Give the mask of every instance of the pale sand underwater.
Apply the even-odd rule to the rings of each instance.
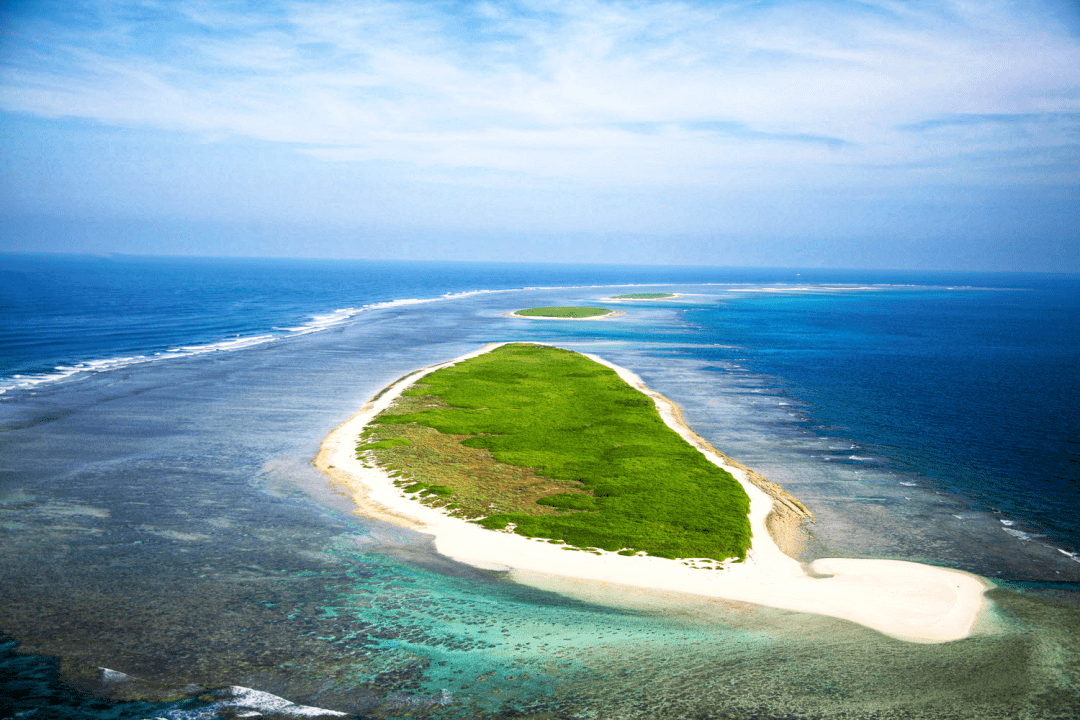
[[[422,376],[501,346],[497,343],[405,376],[389,386],[324,440],[314,464],[350,492],[362,515],[402,525],[434,536],[438,553],[478,568],[508,571],[515,581],[549,590],[560,590],[556,576],[575,580],[566,587],[567,594],[581,594],[580,580],[617,593],[636,588],[753,603],[771,607],[830,616],[854,622],[895,638],[913,642],[939,643],[962,639],[970,635],[987,606],[983,593],[993,585],[970,573],[910,562],[891,560],[823,558],[804,566],[782,552],[768,532],[766,520],[773,509],[773,499],[751,482],[745,469],[732,465],[686,426],[676,405],[650,389],[633,373],[593,355],[586,356],[616,371],[623,380],[653,399],[665,423],[739,481],[751,500],[752,545],[744,562],[698,563],[652,557],[584,552],[506,532],[491,531],[408,498],[379,467],[368,467],[356,457],[357,438],[368,423]]]

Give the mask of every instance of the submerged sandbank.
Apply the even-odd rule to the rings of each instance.
[[[427,374],[494,349],[502,344],[493,344],[453,360],[416,371],[396,381],[326,438],[316,459],[316,466],[351,492],[360,514],[433,534],[438,552],[458,561],[486,569],[511,571],[513,579],[529,584],[530,574],[565,576],[591,581],[735,600],[849,620],[900,639],[919,642],[943,642],[967,637],[983,608],[986,581],[963,572],[909,562],[889,560],[819,559],[805,567],[782,552],[768,532],[766,521],[774,506],[774,500],[750,480],[750,473],[715,450],[686,426],[676,405],[644,385],[634,373],[591,355],[585,356],[614,370],[622,379],[653,399],[664,421],[714,463],[735,476],[751,499],[750,520],[753,536],[746,562],[729,564],[722,570],[698,569],[683,562],[654,557],[584,552],[507,532],[491,531],[408,498],[379,467],[366,467],[356,456],[357,439],[367,424],[413,383]]]

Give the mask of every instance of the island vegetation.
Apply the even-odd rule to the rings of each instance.
[[[655,299],[662,299],[675,297],[675,293],[633,293],[615,296],[613,299],[652,300]]]
[[[530,344],[510,344],[427,375],[366,426],[356,449],[359,460],[385,468],[401,488],[419,501],[493,530],[504,530],[588,550],[597,549],[672,558],[743,559],[750,544],[749,499],[739,483],[666,425],[651,399],[622,380],[613,370],[572,351]]]
[[[558,306],[556,307],[542,307],[519,310],[512,314],[519,316],[526,317],[576,318],[598,317],[612,313],[611,309],[593,307]]]

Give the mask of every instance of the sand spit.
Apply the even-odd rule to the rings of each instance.
[[[680,561],[661,558],[585,552],[505,532],[488,530],[410,499],[378,467],[367,467],[356,458],[355,447],[362,429],[408,387],[426,374],[500,347],[501,342],[404,376],[363,406],[359,412],[333,431],[323,442],[314,464],[352,495],[360,514],[433,534],[438,552],[451,558],[484,569],[510,571],[514,579],[529,584],[531,575],[568,577],[582,580],[743,601],[783,609],[820,614],[849,620],[902,640],[917,642],[945,642],[968,637],[985,604],[983,595],[990,583],[968,573],[909,562],[889,560],[819,559],[805,566],[783,553],[769,534],[767,522],[774,509],[774,498],[751,479],[755,474],[721,454],[686,426],[676,405],[648,388],[631,372],[592,355],[586,356],[616,371],[621,378],[653,399],[665,422],[714,463],[731,473],[743,486],[751,501],[752,547],[743,563],[726,563],[722,569],[699,569]],[[791,518],[806,510],[775,485],[757,476]]]

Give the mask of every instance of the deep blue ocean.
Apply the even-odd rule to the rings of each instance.
[[[26,717],[219,717],[262,701],[226,689],[236,685],[359,717],[889,717],[1069,717],[1080,670],[1074,638],[1080,625],[1080,533],[1073,517],[1080,498],[1080,282],[1078,276],[770,269],[0,255],[0,553],[4,555],[0,611],[5,707]],[[386,384],[410,370],[503,340],[538,340],[595,353],[630,369],[682,407],[688,423],[721,450],[783,485],[817,516],[806,557],[886,557],[955,567],[996,580],[994,617],[976,637],[942,646],[908,645],[838,621],[762,608],[608,607],[526,588],[441,558],[419,534],[356,517],[310,463],[323,437]],[[524,321],[501,317],[509,310],[557,303],[614,306],[628,314],[603,322]],[[611,301],[613,295],[648,291],[679,293],[661,301]]]

